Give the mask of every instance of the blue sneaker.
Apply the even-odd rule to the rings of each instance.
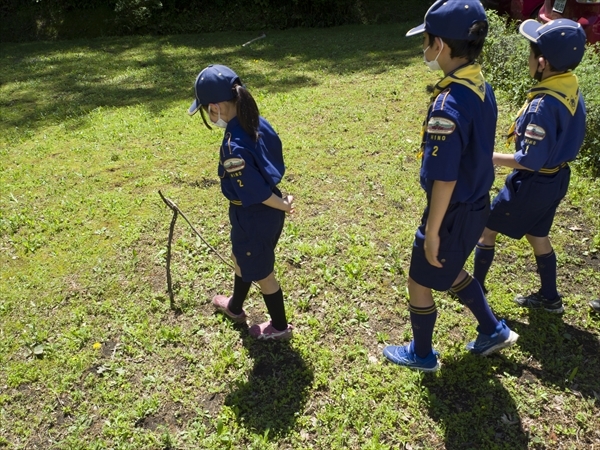
[[[467,350],[472,353],[477,355],[486,356],[503,348],[513,345],[519,337],[519,335],[508,328],[508,327],[502,319],[498,325],[495,331],[492,335],[486,335],[480,332],[479,333],[476,340],[468,343],[466,346]],[[477,329],[479,332],[479,327]]]
[[[440,366],[437,357],[439,353],[433,350],[427,357],[423,358],[418,357],[414,351],[414,343],[412,340],[410,343],[404,346],[388,346],[384,348],[383,355],[391,362],[398,365],[425,372],[434,372],[438,370]]]

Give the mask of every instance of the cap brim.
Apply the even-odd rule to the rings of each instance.
[[[408,31],[405,36],[408,37],[412,36],[425,32],[425,23],[422,24]]]
[[[536,43],[539,36],[538,29],[543,25],[536,21],[532,19],[528,19],[522,23],[519,28],[519,32],[526,38],[532,42]]]
[[[198,100],[195,100],[191,105],[188,110],[188,114],[191,116],[195,114],[198,111],[201,106]]]

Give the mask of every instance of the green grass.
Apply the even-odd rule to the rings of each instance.
[[[442,354],[442,371],[429,376],[404,370],[382,361],[381,350],[387,343],[404,343],[411,335],[405,288],[412,238],[426,200],[418,184],[417,145],[428,98],[424,87],[437,79],[422,64],[420,40],[403,38],[409,24],[268,32],[266,39],[241,48],[254,35],[246,33],[123,38],[0,46],[0,447],[19,449],[281,449],[292,448],[437,449],[589,449],[600,440],[598,399],[600,362],[599,319],[588,311],[587,300],[600,293],[597,252],[600,246],[599,181],[574,174],[568,199],[560,206],[552,236],[559,258],[559,288],[565,295],[567,311],[562,318],[518,310],[511,302],[513,295],[537,288],[533,257],[526,242],[500,238],[490,277],[490,304],[522,336],[516,346],[486,360],[469,356],[463,346],[476,335],[470,313],[443,293],[435,294],[440,313],[433,343]],[[288,170],[281,189],[296,196],[296,214],[288,219],[278,250],[277,274],[285,292],[287,313],[298,330],[293,342],[264,344],[251,341],[246,330],[213,314],[209,298],[232,288],[232,272],[179,220],[177,224],[172,263],[177,311],[171,311],[166,291],[165,252],[171,214],[157,194],[159,189],[180,206],[206,240],[225,256],[229,254],[227,206],[218,186],[216,157],[221,133],[206,131],[198,117],[187,117],[196,72],[209,63],[226,63],[238,72],[283,140]],[[260,294],[253,288],[246,306],[252,323],[263,321],[266,313]],[[498,144],[516,109],[503,100]],[[494,189],[501,187],[505,172],[500,171]]]

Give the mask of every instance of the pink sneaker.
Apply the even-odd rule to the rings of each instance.
[[[235,314],[229,310],[228,305],[231,298],[226,296],[218,295],[212,298],[212,303],[217,311],[223,313],[233,321],[237,323],[242,323],[246,322],[247,315],[244,310],[239,314]]]
[[[271,321],[260,324],[257,324],[250,327],[249,332],[251,336],[257,339],[262,340],[287,340],[291,339],[294,327],[290,323],[285,330],[280,331],[276,329],[272,326]]]

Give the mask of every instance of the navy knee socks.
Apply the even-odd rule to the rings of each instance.
[[[409,305],[410,317],[413,334],[414,350],[417,356],[424,358],[432,351],[432,337],[433,331],[437,317],[437,309],[434,303],[432,306],[424,308],[416,307],[412,305]]]
[[[494,333],[498,324],[498,321],[491,310],[483,292],[482,288],[479,282],[471,276],[467,274],[465,278],[454,286],[452,286],[452,290],[466,307],[472,312],[479,324],[478,330],[484,334],[490,335]]]
[[[555,252],[553,251],[544,255],[536,255],[535,257],[541,282],[541,287],[539,292],[548,300],[554,300],[558,295],[556,284],[557,260]]]
[[[478,243],[475,248],[473,277],[478,281],[485,293],[487,293],[487,289],[485,287],[485,280],[494,258],[495,250],[495,245],[484,245]]]
[[[271,322],[273,327],[279,331],[283,331],[288,327],[288,323],[286,318],[284,302],[283,295],[281,288],[278,291],[272,294],[262,294],[268,311],[271,318]]]
[[[235,274],[234,281],[234,288],[232,298],[230,299],[228,307],[231,312],[235,314],[241,314],[244,302],[246,298],[252,283],[250,282],[244,282],[241,277]]]

